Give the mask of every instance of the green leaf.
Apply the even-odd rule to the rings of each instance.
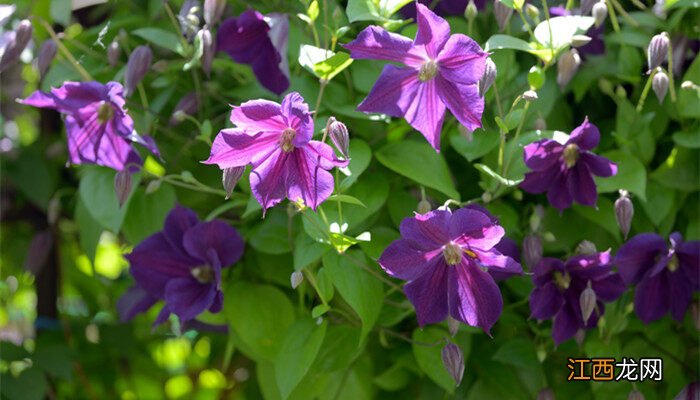
[[[364,255],[358,251],[351,251],[343,255],[331,252],[324,254],[323,263],[335,287],[343,298],[357,314],[362,322],[361,341],[370,332],[378,317],[383,303],[383,286],[381,282],[360,267],[358,263],[366,266]],[[376,267],[377,273],[382,273]]]
[[[616,163],[618,167],[618,171],[616,175],[606,178],[602,178],[596,177],[595,181],[597,185],[599,193],[604,193],[615,192],[621,189],[634,193],[642,199],[646,199],[646,177],[647,175],[645,167],[639,159],[632,155],[618,150],[608,152],[601,155]]]
[[[334,324],[328,327],[325,339],[317,357],[313,369],[322,372],[332,372],[347,369],[351,363],[363,350],[363,346],[358,347],[357,345],[360,340],[360,329],[346,325],[336,325]]]
[[[313,70],[316,76],[326,81],[330,81],[338,74],[351,65],[353,61],[348,53],[340,52],[320,62],[313,65]]]
[[[151,43],[174,52],[185,57],[186,52],[178,35],[172,32],[163,29],[146,27],[144,28],[137,29],[131,32],[134,35],[138,36]]]
[[[318,18],[319,14],[319,7],[318,2],[317,0],[313,0],[310,4],[307,10],[307,14],[309,18],[312,23]]]
[[[0,375],[0,381],[2,381],[2,385],[0,385],[0,391],[3,399],[14,400],[41,400],[45,399],[49,386],[44,373],[38,367],[31,367],[24,370],[16,377],[8,371],[4,372]]]
[[[72,6],[71,4],[71,0],[51,0],[50,9],[50,15],[53,21],[66,27],[70,24]]]
[[[651,177],[660,184],[666,187],[686,191],[693,191],[700,190],[700,159],[696,151],[680,147],[675,147],[671,153],[661,166],[651,174]]]
[[[379,11],[373,0],[349,0],[346,9],[349,22],[363,21],[380,20],[382,19],[379,13]]]
[[[675,200],[675,191],[664,187],[660,184],[653,180],[648,181],[647,201],[640,201],[646,214],[654,225],[658,227],[667,219],[672,211]]]
[[[306,234],[298,234],[295,240],[294,253],[294,267],[295,271],[300,271],[313,263],[321,259],[322,255],[329,250],[329,247],[325,244],[318,242]]]
[[[531,369],[540,367],[535,347],[531,340],[516,338],[508,341],[496,351],[492,358],[505,364],[511,365],[525,369]]]
[[[450,375],[443,364],[441,356],[442,343],[436,343],[443,340],[449,335],[444,330],[435,326],[429,326],[421,330],[417,328],[413,331],[412,338],[413,342],[412,347],[416,361],[421,370],[427,374],[429,378],[450,393],[453,393],[455,388],[455,382]],[[435,343],[436,345],[425,345]]]
[[[699,132],[688,132],[680,131],[673,134],[673,138],[674,142],[678,145],[686,148],[695,149],[700,148],[700,136]]]
[[[283,399],[287,399],[291,393],[308,372],[318,353],[326,333],[327,323],[325,320],[321,325],[316,325],[314,321],[310,319],[301,319],[289,328],[274,363],[275,374],[277,384]]]
[[[530,86],[533,90],[538,90],[544,85],[546,76],[542,68],[538,66],[532,66],[529,71],[527,76],[528,82]]]
[[[560,48],[570,45],[574,35],[585,33],[594,23],[594,18],[586,16],[563,16],[551,18],[548,20],[544,20],[537,25],[534,31],[534,35],[537,41],[543,46],[547,48],[553,47],[555,51]]]
[[[452,180],[447,164],[441,154],[437,153],[428,143],[407,140],[386,145],[376,153],[377,159],[386,167],[422,185],[435,189],[456,200],[460,198]]]
[[[272,361],[276,358],[283,340],[289,327],[295,320],[294,307],[284,293],[273,286],[248,283],[239,281],[227,288],[224,298],[225,304],[224,311],[231,324],[231,328],[240,339],[252,352],[249,356],[256,360],[265,360]]]
[[[331,308],[329,305],[325,304],[321,304],[316,306],[312,309],[311,315],[314,319],[319,317],[323,315],[328,312]]]
[[[360,206],[366,208],[366,206],[363,202],[356,198],[352,196],[344,194],[333,194],[335,195],[331,195],[328,199],[330,201],[339,201],[343,203],[352,204]]]
[[[140,175],[136,174],[132,176],[132,192],[122,207],[119,206],[114,187],[114,179],[116,172],[109,168],[93,165],[84,165],[82,168],[83,173],[80,180],[79,189],[80,197],[85,207],[95,221],[97,221],[102,227],[115,233],[119,232],[123,221],[130,204],[131,198],[140,180]]]
[[[138,188],[134,194],[128,210],[125,217],[122,229],[125,236],[130,243],[137,244],[150,235],[162,229],[167,215],[175,204],[176,198],[174,189],[168,184],[162,184],[158,190],[150,194],[146,194],[144,189]]]
[[[77,200],[74,218],[78,226],[79,241],[80,246],[91,262],[94,262],[96,254],[96,250],[103,230],[102,226],[91,216],[80,199]]]
[[[490,132],[484,129],[477,129],[472,133],[470,141],[456,129],[449,137],[451,146],[461,155],[470,162],[483,156],[498,146],[499,136],[498,132]]]
[[[366,169],[368,167],[372,157],[372,152],[370,146],[365,141],[358,139],[352,139],[349,146],[350,164],[346,167],[339,169],[342,174],[345,175],[340,184],[340,188],[344,191],[351,187],[356,182],[359,177]]]
[[[597,224],[610,233],[613,237],[619,241],[621,236],[620,229],[617,224],[615,214],[613,202],[603,197],[598,198],[596,207],[583,206],[578,204],[576,204],[572,207],[575,212],[587,219]]]
[[[269,211],[262,223],[257,224],[251,231],[249,241],[250,245],[257,250],[264,253],[275,254],[283,254],[291,251],[288,233],[288,217],[284,209],[278,207]]]
[[[696,89],[684,90],[683,89],[678,91],[678,97],[677,108],[681,117],[688,118],[700,119],[700,90]],[[683,77],[683,81],[690,81],[695,83],[696,85],[700,83],[700,57],[695,57],[695,59]]]
[[[533,50],[532,46],[527,42],[523,40],[507,35],[497,34],[490,37],[486,43],[484,47],[485,51],[490,51],[504,49],[511,49],[523,51],[528,52],[532,52]]]
[[[510,180],[505,178],[501,176],[486,165],[478,163],[473,164],[476,169],[484,173],[488,176],[501,184],[509,187],[516,186],[523,181],[522,179],[514,180]]]

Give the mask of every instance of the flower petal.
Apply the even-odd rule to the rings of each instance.
[[[230,121],[237,127],[241,129],[254,132],[263,131],[283,131],[287,126],[281,114],[281,108],[280,104],[267,100],[259,99],[245,102],[238,106],[233,106],[230,116]]]
[[[441,322],[448,316],[448,266],[439,258],[435,258],[433,262],[426,267],[426,272],[416,279],[408,283],[404,287],[404,291],[409,300],[414,306],[419,324],[422,327],[427,324]]]
[[[626,290],[626,286],[619,274],[611,273],[603,279],[592,281],[591,285],[598,298],[599,299],[608,302],[614,301],[620,297]]]
[[[462,34],[454,34],[448,40],[437,58],[440,73],[442,77],[449,81],[462,84],[475,84],[480,80],[484,73],[486,61],[485,61],[488,56],[474,40]]]
[[[369,26],[359,33],[356,39],[342,47],[350,50],[350,54],[353,59],[370,59],[391,61],[413,66],[418,66],[425,62],[425,58],[420,56],[416,51],[412,51],[413,43],[409,38],[401,35],[389,32],[378,26]]]
[[[44,108],[57,109],[56,99],[51,93],[47,93],[37,90],[28,97],[24,99],[18,101],[22,104],[40,108]]]
[[[557,180],[557,176],[560,172],[558,168],[551,168],[544,171],[535,171],[526,173],[523,182],[520,183],[520,188],[526,191],[526,192],[536,194],[545,192],[549,190],[553,182]]]
[[[553,282],[547,282],[544,286],[535,288],[530,295],[529,303],[531,312],[531,317],[540,320],[546,320],[554,317],[564,304],[564,299],[559,290]]]
[[[319,165],[317,153],[308,150],[308,147],[296,148],[289,156],[286,168],[286,177],[287,197],[292,201],[303,200],[304,204],[310,207],[314,210],[333,193],[334,185],[334,181],[333,176]]]
[[[408,240],[400,239],[391,243],[384,251],[378,261],[379,265],[390,275],[396,278],[404,280],[415,280],[429,269],[432,260],[439,253],[433,252],[427,252],[417,248]]]
[[[463,126],[472,131],[483,126],[481,120],[484,109],[484,99],[478,95],[478,89],[476,85],[464,85],[448,81],[438,74],[435,78],[438,85],[438,93],[440,98],[455,117]]]
[[[414,41],[414,45],[419,48],[424,48],[427,54],[431,59],[435,59],[443,48],[450,37],[450,27],[447,21],[436,14],[423,4],[416,3],[417,13],[417,23],[418,27],[416,37]]]
[[[488,251],[484,251],[473,249],[477,257],[478,265],[488,267],[488,271],[494,278],[499,280],[506,279],[514,275],[518,275],[523,273],[521,265],[511,257],[501,254],[495,247]]]
[[[220,263],[221,267],[227,267],[237,262],[242,257],[244,246],[243,240],[237,230],[220,220],[212,220],[214,221],[202,222],[188,229],[184,236],[183,241],[184,247],[190,255],[201,260],[205,260],[209,261],[209,265],[213,267],[215,263]],[[214,251],[217,257],[216,261],[211,260],[207,252]]]
[[[453,213],[449,226],[449,233],[450,239],[460,244],[466,245],[472,248],[487,251],[491,249],[500,242],[504,235],[504,229],[499,225],[492,222],[490,216],[474,209],[462,208]]]
[[[560,163],[560,159],[564,147],[554,140],[548,139],[543,139],[529,144],[524,147],[523,155],[525,164],[533,171],[544,171],[553,168],[555,164]]]
[[[650,233],[643,233],[637,235],[621,246],[616,255],[614,262],[623,280],[627,284],[637,284],[655,265],[657,256],[666,252],[667,248],[666,243],[662,237],[656,234]]]
[[[679,260],[680,268],[685,271],[687,277],[693,284],[697,291],[700,281],[700,241],[688,241],[676,246],[675,253]]]
[[[116,307],[121,321],[124,322],[129,321],[134,318],[136,314],[144,312],[151,308],[158,300],[158,299],[152,296],[145,290],[137,286],[132,286],[117,300]]]
[[[483,271],[472,261],[463,258],[462,262],[451,270],[451,278],[449,284],[449,298],[450,316],[469,325],[481,327],[488,334],[491,328],[501,314],[503,302],[499,289],[493,278],[487,273]]]
[[[173,251],[177,251],[184,255],[183,239],[186,231],[199,223],[199,219],[194,211],[177,204],[169,213],[166,218],[162,232],[171,247]]]
[[[404,218],[400,225],[400,231],[402,238],[410,241],[416,247],[425,250],[431,250],[440,249],[450,241],[449,228],[450,220],[452,213],[446,210],[434,210],[425,214],[417,214],[413,217]]]
[[[592,207],[596,205],[598,195],[596,185],[590,172],[585,164],[578,163],[569,170],[567,182],[569,192],[575,201],[583,205],[592,206]]]
[[[671,272],[669,271],[667,275],[669,288],[672,288],[672,292],[668,293],[670,304],[671,316],[678,321],[682,321],[693,297],[693,284],[687,280],[686,275],[679,270]]]
[[[550,186],[547,195],[550,204],[561,211],[571,206],[573,200],[567,184],[568,176],[568,172],[563,172],[556,176]]]
[[[565,271],[565,266],[563,262],[558,259],[545,257],[540,260],[532,269],[533,275],[532,279],[534,284],[537,286],[543,286],[550,282],[552,278],[551,274],[555,271],[559,271],[561,272]]]
[[[433,148],[439,151],[440,147],[440,136],[444,119],[446,105],[442,102],[438,93],[437,81],[433,79],[428,81],[419,83],[417,87],[417,91],[413,100],[409,105],[404,116],[408,123],[422,134],[426,138]]]
[[[602,177],[609,177],[617,174],[618,169],[617,164],[612,162],[606,158],[589,152],[581,152],[579,156],[578,164],[585,164],[594,175]]]
[[[572,131],[567,143],[575,143],[583,150],[590,150],[594,148],[599,144],[600,138],[600,132],[596,125],[593,124],[588,121],[588,117],[586,117],[583,123]]]
[[[255,163],[265,159],[272,153],[279,149],[280,132],[263,132],[251,133],[236,129],[225,129],[219,132],[212,145],[210,156],[207,160],[203,161],[204,164],[216,164],[221,169],[244,166],[251,163]]]
[[[666,274],[659,274],[659,275],[642,280],[636,287],[634,304],[635,312],[642,321],[647,324],[662,317],[670,308],[669,300],[673,293],[668,286],[667,278]]]
[[[418,71],[410,67],[402,68],[392,65],[386,65],[367,97],[363,100],[357,108],[358,111],[369,113],[381,113],[396,117],[403,117],[413,102],[418,92],[419,88]]]
[[[245,11],[235,18],[228,18],[221,24],[217,32],[217,51],[221,51],[225,52],[235,61],[239,63],[252,63],[260,54],[260,47],[269,42],[268,34],[269,26],[265,23],[263,15],[252,9]]]
[[[554,318],[553,327],[553,338],[557,346],[563,342],[573,337],[581,327],[577,317],[577,311],[578,303],[575,305],[567,301],[556,315]]]
[[[97,121],[97,117],[95,113],[90,120],[80,123],[71,116],[66,116],[65,121],[71,163],[76,164],[88,163],[105,166],[119,171],[124,169],[125,165],[131,160],[140,165],[140,158],[127,141],[115,132],[109,124],[102,124]]]
[[[165,300],[171,312],[175,314],[183,321],[193,319],[198,315],[208,309],[212,304],[216,295],[217,291],[214,285],[210,284],[202,284],[191,278],[178,278],[170,281],[167,285],[165,291]]]
[[[251,191],[263,208],[263,213],[268,208],[273,206],[285,198],[287,192],[285,187],[286,179],[286,164],[289,158],[288,153],[284,153],[280,148],[277,148],[259,163],[255,165],[250,174],[250,179]]]
[[[295,146],[299,147],[306,143],[312,138],[314,128],[312,115],[309,113],[309,109],[302,96],[296,92],[291,92],[285,96],[281,104],[282,117],[286,119],[286,125],[296,131],[296,135],[293,142]]]
[[[158,298],[163,298],[166,284],[173,278],[186,277],[190,277],[190,268],[198,263],[198,260],[180,254],[172,248],[166,239],[164,233],[156,233],[145,240],[135,247],[133,251],[125,256],[131,265],[130,272],[139,286],[145,290],[151,295]]]
[[[313,155],[315,159],[323,169],[329,170],[335,167],[345,167],[349,164],[349,160],[342,160],[337,158],[331,146],[322,142],[311,140],[305,148],[308,153]]]

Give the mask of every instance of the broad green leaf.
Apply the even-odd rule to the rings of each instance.
[[[102,227],[115,233],[119,232],[123,221],[130,204],[131,198],[140,180],[140,174],[134,174],[132,177],[132,192],[122,207],[120,207],[115,193],[114,182],[116,172],[109,168],[93,165],[86,165],[82,167],[82,174],[79,186],[79,191],[81,199],[85,207],[90,214]]]
[[[343,203],[351,204],[360,206],[366,208],[366,205],[360,200],[355,197],[349,195],[343,194],[333,194],[335,195],[331,195],[328,199],[330,201],[339,201]]]
[[[646,214],[655,226],[659,226],[666,220],[673,209],[676,191],[664,187],[660,184],[653,180],[648,181],[647,201],[640,201]]]
[[[533,48],[529,43],[521,39],[506,35],[501,34],[497,34],[490,37],[486,43],[484,49],[486,51],[490,51],[504,49],[511,49],[523,51],[528,52],[532,52]]]
[[[617,163],[618,169],[617,174],[611,177],[605,178],[595,178],[599,193],[604,193],[615,192],[621,189],[634,193],[642,199],[646,199],[646,177],[647,175],[645,167],[639,159],[633,155],[618,150],[614,150],[601,155]]]
[[[289,230],[288,217],[284,209],[278,207],[270,210],[263,221],[258,223],[250,232],[249,244],[258,251],[271,254],[283,254],[291,251],[288,228]]]
[[[322,372],[332,372],[347,369],[354,358],[364,350],[364,346],[357,347],[361,336],[361,329],[347,325],[334,325],[329,325],[324,341],[314,364],[313,369]]]
[[[349,22],[364,21],[379,20],[381,19],[378,8],[373,0],[349,0],[346,9]]]
[[[162,229],[167,215],[175,204],[176,198],[174,189],[168,184],[161,184],[160,188],[155,192],[148,194],[145,193],[145,189],[138,188],[134,194],[124,220],[122,228],[124,234],[128,241],[134,245],[140,242],[148,236]]]
[[[585,33],[594,23],[594,18],[586,16],[561,16],[552,18],[548,20],[545,19],[535,27],[534,34],[537,41],[545,47],[551,47],[555,49],[570,45],[574,35]]]
[[[359,139],[353,139],[350,141],[349,150],[350,162],[347,167],[339,169],[341,173],[346,176],[341,180],[340,186],[341,190],[345,191],[353,185],[368,166],[372,157],[372,151],[368,144],[364,141]]]
[[[700,132],[690,132],[680,131],[673,134],[673,139],[676,144],[683,147],[691,149],[695,149],[700,148]]]
[[[442,361],[441,354],[441,350],[444,345],[443,340],[450,335],[444,330],[435,326],[429,326],[422,329],[417,328],[413,331],[412,338],[413,342],[412,346],[414,355],[417,363],[421,370],[426,373],[428,377],[448,392],[453,393],[455,389],[455,382],[446,369]]]
[[[700,190],[700,159],[696,151],[680,147],[675,147],[671,153],[661,166],[652,173],[651,177],[660,184],[666,187],[686,191],[693,191]]]
[[[370,332],[376,321],[383,304],[383,285],[376,277],[372,276],[359,265],[362,265],[367,268],[373,268],[366,264],[364,255],[358,251],[351,251],[343,255],[330,252],[325,254],[323,258],[323,265],[341,296],[352,308],[357,314],[362,322],[361,341]],[[381,273],[379,268],[375,266],[376,273]]]
[[[102,226],[96,221],[87,210],[79,198],[76,203],[74,218],[78,226],[79,242],[83,251],[91,262],[94,262],[96,254],[96,250],[103,230]]]
[[[314,46],[306,44],[300,45],[299,56],[298,61],[300,65],[315,75],[316,75],[314,68],[314,66],[323,62],[333,57],[336,53],[330,50],[324,49]]]
[[[2,397],[11,400],[41,400],[46,398],[47,393],[49,386],[45,375],[38,367],[34,366],[24,370],[16,377],[8,370],[0,375],[0,379],[3,383],[0,387],[0,393],[2,393]]]
[[[471,141],[466,138],[461,132],[459,128],[454,130],[450,136],[450,143],[454,149],[468,161],[471,162],[483,156],[498,146],[499,136],[498,132],[492,131],[488,131],[484,129],[476,129],[471,135]]]
[[[71,4],[71,0],[51,0],[50,9],[50,15],[53,21],[66,27],[70,24],[72,6]]]
[[[541,368],[540,367],[535,347],[532,341],[520,338],[515,338],[504,343],[496,352],[492,358],[505,364],[511,365],[525,369]]]
[[[448,167],[442,155],[436,152],[428,143],[407,140],[386,145],[376,152],[377,159],[386,167],[423,185],[437,190],[458,201],[460,197],[452,181]]]
[[[295,239],[294,254],[294,270],[299,271],[317,261],[321,259],[322,255],[330,249],[327,244],[320,243],[309,236],[304,234],[299,233]]]
[[[157,28],[148,27],[137,29],[131,32],[132,34],[140,37],[149,42],[161,47],[172,51],[180,55],[185,56],[186,52],[178,35],[172,32]]]
[[[326,81],[330,81],[332,79],[338,74],[351,65],[353,61],[348,53],[340,52],[342,53],[337,53],[330,57],[320,62],[313,65],[313,70],[316,76]]]
[[[326,334],[327,322],[325,321],[317,326],[314,321],[310,319],[300,319],[290,327],[282,343],[280,351],[275,360],[274,365],[276,380],[280,392],[283,399],[287,399],[294,389],[305,376],[314,361]]]
[[[621,236],[620,228],[618,226],[616,220],[613,202],[604,197],[599,197],[595,208],[576,204],[572,207],[575,212],[592,222],[596,223],[607,231],[619,241]]]

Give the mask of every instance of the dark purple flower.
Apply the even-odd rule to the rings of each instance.
[[[584,58],[589,55],[599,55],[605,53],[605,45],[603,38],[605,32],[604,25],[602,24],[597,27],[593,26],[584,34],[592,39],[587,45],[585,45],[577,48],[580,56]],[[567,10],[564,6],[557,6],[555,7],[550,7],[549,11],[551,17],[566,16],[571,15],[571,12]]]
[[[406,18],[411,18],[415,19],[417,15],[417,9],[416,4],[421,4],[427,6],[435,4],[434,11],[437,15],[444,17],[451,16],[463,16],[470,0],[440,0],[436,1],[432,0],[419,0],[416,2],[411,2],[402,8],[399,12]],[[475,0],[474,2],[477,8],[480,10],[484,8],[487,0]]]
[[[635,311],[644,324],[659,319],[668,312],[677,320],[682,320],[688,308],[692,298],[693,292],[699,290],[700,264],[700,241],[692,241],[684,242],[682,236],[677,232],[670,235],[670,248],[662,237],[653,233],[642,233],[632,238],[619,249],[614,261],[624,282],[637,285],[635,295]]]
[[[307,105],[299,93],[293,92],[285,96],[281,104],[266,100],[252,100],[232,109],[230,120],[237,127],[220,131],[213,143],[210,158],[204,164],[216,164],[222,169],[252,165],[250,180],[252,192],[265,211],[286,197],[292,201],[298,201],[314,209],[332,194],[334,183],[333,176],[327,171],[336,166],[346,166],[349,161],[337,159],[331,146],[318,141],[311,140],[314,130],[314,123]]]
[[[65,120],[70,158],[72,164],[95,164],[105,166],[120,171],[128,165],[140,165],[142,161],[138,153],[132,148],[131,143],[139,143],[155,154],[159,154],[152,137],[140,135],[134,130],[132,118],[126,112],[122,86],[114,81],[104,85],[98,82],[65,82],[62,87],[51,89],[49,93],[37,91],[20,102],[34,107],[54,109],[65,115]]]
[[[462,34],[450,35],[449,24],[422,4],[417,4],[418,14],[417,20],[418,28],[415,40],[389,32],[378,26],[371,26],[362,31],[354,41],[345,45],[354,59],[373,59],[397,62],[407,66],[386,65],[370,93],[358,107],[358,111],[381,113],[396,117],[404,117],[409,124],[423,134],[431,145],[439,151],[440,134],[447,107],[460,123],[472,131],[480,127],[484,103],[478,92],[477,83],[484,73],[486,60],[488,56],[474,40]]]
[[[495,247],[504,236],[504,229],[493,221],[493,217],[473,208],[463,208],[453,213],[449,210],[438,210],[404,219],[400,225],[401,239],[396,240],[387,247],[378,261],[382,268],[391,276],[409,281],[404,287],[404,292],[415,308],[419,325],[438,323],[449,316],[466,324],[480,327],[488,333],[500,315],[503,303],[500,291],[492,276],[488,273],[491,269],[512,274],[523,273],[520,265],[513,259],[500,253]]]
[[[289,27],[289,23],[286,15],[274,13],[265,16],[253,9],[249,9],[237,17],[226,19],[221,25],[216,36],[217,50],[225,52],[236,62],[250,65],[259,82],[267,89],[279,95],[283,93],[289,86],[289,72],[287,56],[287,42]]]
[[[236,229],[219,220],[202,222],[192,210],[177,205],[167,217],[162,231],[152,235],[139,244],[126,257],[130,264],[130,271],[136,282],[135,286],[126,292],[119,301],[117,306],[122,320],[129,320],[137,313],[145,311],[159,300],[163,300],[165,304],[154,324],[157,325],[165,321],[172,312],[183,322],[191,320],[206,310],[215,313],[221,310],[223,302],[223,294],[221,290],[221,269],[237,262],[242,256],[244,244]]]
[[[531,316],[539,320],[544,320],[554,318],[553,327],[553,339],[557,345],[573,337],[579,329],[584,329],[596,327],[599,318],[604,312],[603,302],[611,302],[618,298],[625,290],[625,286],[620,276],[612,271],[610,264],[610,251],[587,255],[579,255],[571,258],[565,263],[555,258],[543,258],[533,269],[533,282],[535,286],[530,296]],[[597,304],[587,323],[584,320],[580,304],[581,293],[590,285],[596,296]]]
[[[525,146],[524,151],[524,163],[533,171],[527,173],[520,187],[524,190],[531,193],[541,193],[546,191],[549,202],[560,210],[570,207],[574,200],[582,205],[595,206],[597,199],[597,189],[592,175],[607,177],[617,174],[617,165],[605,158],[594,154],[590,151],[598,145],[600,138],[600,132],[596,126],[588,122],[588,117],[580,126],[573,130],[567,141],[563,144],[551,139],[544,139]]]

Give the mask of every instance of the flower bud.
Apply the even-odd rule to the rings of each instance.
[[[184,0],[177,17],[180,24],[182,35],[190,42],[199,29],[200,21],[200,4],[198,0]]]
[[[335,146],[341,153],[345,159],[349,159],[349,135],[348,130],[345,124],[341,122],[336,120],[335,117],[330,117],[327,124],[328,128],[328,134],[331,140]]]
[[[540,390],[537,395],[537,400],[555,400],[554,392],[549,388],[545,388],[541,390]]]
[[[563,55],[562,55],[557,64],[557,82],[561,90],[569,83],[577,71],[581,63],[581,60],[578,51],[575,49],[571,49]]]
[[[160,188],[162,180],[157,179],[152,181],[146,186],[145,193],[147,195],[155,192]]]
[[[661,65],[667,57],[670,43],[668,34],[665,31],[652,37],[647,49],[647,54],[649,73]]]
[[[497,69],[495,63],[489,58],[487,58],[485,65],[484,73],[478,83],[479,96],[483,97],[495,80],[497,75]]]
[[[220,19],[224,11],[226,4],[226,0],[204,0],[204,19],[206,24],[211,27],[215,25]]]
[[[542,131],[547,129],[547,125],[545,119],[541,118],[543,117],[538,117],[535,121],[534,126],[536,130],[538,130]]]
[[[57,51],[57,47],[56,43],[53,39],[49,39],[43,42],[38,53],[37,62],[37,68],[39,72],[40,78],[42,78],[48,70],[52,62],[56,55]]]
[[[504,31],[512,15],[513,11],[512,9],[508,7],[499,0],[495,0],[494,3],[494,9],[493,7],[495,17],[499,27],[500,32]]]
[[[687,90],[691,90],[692,89],[697,88],[697,84],[696,86],[692,81],[688,80],[681,82],[681,89]]]
[[[588,285],[581,294],[579,300],[581,310],[584,322],[587,323],[589,319],[596,307],[597,297],[595,291],[592,289],[590,281],[589,281]]]
[[[596,27],[599,27],[605,20],[607,16],[608,12],[607,6],[605,2],[601,0],[594,4],[592,10],[592,15],[594,19]]]
[[[460,322],[450,316],[449,315],[447,321],[448,327],[448,331],[453,338],[458,332],[460,326]]]
[[[589,14],[590,13],[591,13],[593,7],[596,2],[596,0],[581,0],[580,14],[584,16]]]
[[[532,90],[527,90],[522,94],[522,98],[527,101],[530,102],[534,101],[538,99],[538,96],[536,92]]]
[[[196,92],[191,92],[181,98],[173,110],[173,114],[169,122],[171,126],[175,126],[181,122],[185,119],[185,115],[194,115],[199,108],[199,103],[198,98]]]
[[[227,194],[225,199],[229,199],[238,181],[239,181],[245,170],[245,165],[240,167],[235,167],[227,168],[223,169],[222,182],[225,190]]]
[[[525,4],[525,9],[526,13],[532,20],[537,22],[539,19],[540,12],[538,8],[535,6],[529,3]]]
[[[463,354],[460,348],[453,343],[449,343],[444,346],[441,352],[442,360],[445,367],[453,379],[455,380],[456,386],[459,386],[463,377],[465,366]]]
[[[638,390],[636,389],[634,389],[628,394],[627,399],[628,400],[645,400],[645,398],[643,394]]]
[[[576,333],[574,337],[575,341],[580,348],[583,344],[585,340],[586,335],[586,331],[583,329],[579,329]]]
[[[202,55],[201,60],[202,64],[202,68],[208,78],[210,76],[211,66],[216,52],[214,40],[213,42],[211,32],[208,28],[203,28],[198,34],[200,38],[202,45]]]
[[[667,75],[663,70],[659,69],[657,73],[653,75],[652,82],[652,88],[659,102],[659,103],[663,103],[665,97],[669,87],[669,79]]]
[[[151,66],[152,54],[150,47],[143,45],[135,49],[130,56],[128,61],[124,79],[125,87],[125,96],[131,95],[136,87],[143,79]]]
[[[655,4],[652,7],[652,11],[658,18],[662,19],[666,19],[667,14],[666,11],[666,1],[664,0],[655,0]]]
[[[60,198],[56,196],[51,198],[47,207],[47,219],[48,223],[52,226],[56,224],[60,215],[61,209],[61,205]]]
[[[525,236],[523,240],[523,259],[528,267],[532,270],[539,262],[542,258],[543,250],[541,238],[535,234],[530,234]]]
[[[418,203],[416,211],[419,214],[425,214],[431,211],[432,210],[432,206],[430,202],[425,199],[423,199]]]
[[[296,271],[292,273],[290,277],[291,286],[294,290],[295,289],[302,283],[304,279],[303,274],[301,271]]]
[[[574,35],[571,42],[571,46],[576,48],[584,46],[589,43],[592,39],[589,36],[585,35]]]
[[[14,37],[6,44],[0,60],[0,73],[18,61],[22,53],[31,39],[33,30],[31,22],[25,19],[20,22],[17,28],[14,32]]]
[[[634,215],[634,207],[632,202],[629,196],[627,191],[621,190],[620,193],[620,197],[616,200],[614,205],[616,221],[622,232],[626,241],[631,227],[632,220]]]
[[[120,55],[120,48],[118,43],[116,40],[111,43],[110,44],[107,49],[107,56],[109,65],[113,68],[118,64]]]
[[[478,10],[473,0],[470,0],[465,10],[465,18],[470,21],[474,19],[478,14]]]
[[[114,180],[115,193],[120,207],[122,207],[127,200],[131,192],[132,186],[132,177],[127,167],[116,174]]]
[[[593,242],[587,240],[583,240],[577,245],[576,250],[576,254],[581,255],[592,255],[598,252],[596,246]]]

